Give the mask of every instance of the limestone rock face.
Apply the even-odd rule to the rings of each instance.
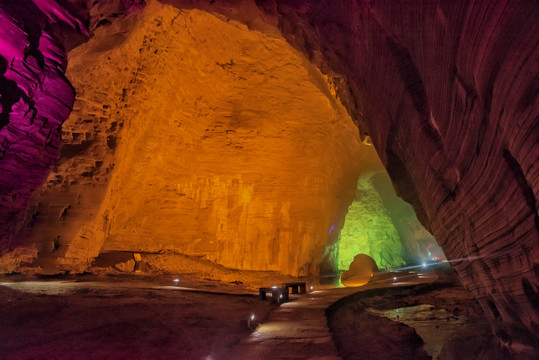
[[[388,267],[396,268],[405,264],[404,257],[404,251],[399,234],[386,208],[383,204],[380,195],[376,190],[370,176],[361,176],[357,185],[356,195],[348,210],[338,244],[338,270],[347,270],[357,254],[363,254],[373,259],[377,265],[383,268]]]
[[[92,40],[70,52],[67,74],[78,93],[71,117],[64,125],[61,155],[43,188],[38,191],[30,206],[30,213],[39,213],[38,219],[19,233],[20,243],[36,244],[41,248],[37,263],[49,271],[84,271],[100,252],[117,251],[159,252],[164,251],[200,256],[231,268],[254,270],[277,270],[290,274],[316,274],[328,239],[329,228],[341,228],[346,210],[354,195],[354,185],[367,152],[362,155],[357,130],[344,108],[336,101],[327,80],[281,38],[249,30],[243,25],[199,11],[182,11],[154,3],[137,16],[97,28]]]
[[[379,171],[371,177],[371,181],[379,195],[385,208],[387,209],[390,217],[399,235],[404,251],[404,260],[410,264],[421,264],[426,262],[446,260],[445,256],[443,252],[432,235],[420,223],[411,205],[400,198],[395,193],[391,180],[386,171]]]
[[[539,189],[538,157],[539,153],[537,83],[539,9],[536,2],[526,0],[486,2],[379,1],[341,2],[337,5],[324,2],[274,0],[260,2],[260,6],[279,19],[279,26],[287,39],[327,72],[332,72],[342,77],[341,96],[363,131],[369,134],[400,195],[414,206],[420,220],[434,235],[449,259],[461,259],[453,265],[463,283],[474,293],[491,319],[500,340],[514,351],[528,351],[539,346],[539,311],[537,299],[539,290],[539,222],[537,200]]]

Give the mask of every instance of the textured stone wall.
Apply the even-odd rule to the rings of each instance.
[[[539,9],[535,1],[359,1],[320,2],[298,1],[260,1],[260,6],[279,19],[279,26],[286,38],[327,72],[342,77],[341,96],[363,131],[369,134],[400,195],[414,206],[420,220],[435,236],[449,259],[464,259],[454,264],[454,268],[465,286],[474,293],[491,319],[498,337],[509,349],[526,352],[538,347],[539,331],[539,246],[537,196],[539,190],[537,68],[538,60]]]
[[[291,274],[317,274],[331,226],[340,230],[348,206],[354,195],[354,186],[364,157],[375,156],[370,148],[360,144],[358,132],[343,106],[337,102],[325,78],[280,37],[249,30],[243,25],[196,10],[183,11],[154,2],[138,15],[98,27],[89,41],[70,52],[67,75],[77,92],[72,114],[63,127],[63,144],[60,157],[44,185],[35,195],[31,203],[26,222],[17,237],[18,243],[35,245],[39,251],[36,263],[46,272],[86,270],[98,253],[114,251],[172,252],[203,257],[229,267],[252,270],[277,270]],[[362,154],[360,146],[369,151]]]
[[[365,254],[372,258],[379,268],[397,268],[405,264],[404,259],[405,255],[400,236],[391,218],[388,210],[384,205],[381,197],[374,185],[370,175],[364,175],[359,178],[353,203],[349,206],[344,225],[340,233],[336,255],[339,270],[347,270],[357,254]]]
[[[389,215],[397,231],[404,249],[403,254],[404,260],[409,264],[421,264],[425,262],[430,262],[434,260],[445,260],[445,256],[434,238],[422,225],[418,220],[416,215],[411,205],[396,195],[393,185],[386,171],[379,171],[370,178],[382,201],[383,206],[387,209]]]
[[[0,236],[3,250],[12,245],[13,237],[23,222],[28,203],[33,191],[41,185],[58,155],[61,142],[60,126],[70,113],[74,98],[74,91],[64,75],[66,60],[61,44],[54,38],[53,29],[48,16],[53,12],[56,22],[85,33],[82,23],[53,1],[23,1],[1,2],[0,7]]]
[[[372,257],[380,268],[398,268],[404,265],[415,265],[428,262],[445,260],[445,256],[434,238],[419,222],[411,206],[396,195],[389,177],[380,162],[380,169],[369,173],[362,173],[358,181],[356,193],[353,203],[349,206],[344,225],[340,232],[338,243],[327,249],[328,257],[332,257],[339,270],[347,270],[355,255],[362,253]]]

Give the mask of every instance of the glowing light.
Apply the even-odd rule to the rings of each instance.
[[[394,282],[396,279],[397,281],[397,277],[393,277]]]
[[[372,146],[372,140],[370,136],[368,135],[367,134],[362,142],[364,142],[362,143],[368,146]]]
[[[426,268],[427,264],[426,266],[426,263],[423,263],[422,266],[424,268]]]
[[[250,319],[253,320],[255,319],[255,315],[253,314],[251,314]]]
[[[370,276],[372,279],[374,276],[374,274],[372,272]]]
[[[278,287],[276,286],[272,286],[273,289],[276,289]]]
[[[310,286],[310,290],[313,290],[315,288],[312,286]]]
[[[347,287],[359,287],[364,285],[368,283],[368,281],[361,281],[357,280],[359,281],[349,281],[344,284],[343,285]]]
[[[173,280],[173,282],[178,283],[179,282],[179,278],[178,280],[177,278]]]
[[[280,295],[280,298],[283,298],[283,295]]]

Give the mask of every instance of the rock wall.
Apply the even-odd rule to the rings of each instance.
[[[492,321],[497,336],[511,351],[524,352],[539,348],[539,247],[537,195],[539,190],[537,71],[539,60],[538,36],[539,32],[539,9],[536,2],[524,0],[487,2],[463,1],[363,1],[359,2],[341,1],[337,3],[275,0],[258,2],[261,7],[278,19],[279,26],[286,38],[326,72],[342,76],[341,97],[364,133],[369,134],[400,195],[414,206],[419,219],[434,235],[449,259],[462,259],[453,266],[465,286],[473,292]]]
[[[74,98],[74,91],[64,75],[66,60],[61,44],[56,40],[53,34],[54,30],[48,16],[54,12],[55,22],[74,28],[81,32],[85,32],[83,24],[59,5],[50,1],[23,1],[9,1],[0,3],[0,198],[0,237],[3,249],[10,247],[14,241],[13,237],[23,222],[28,203],[33,191],[41,185],[58,155],[61,142],[60,126],[70,113]]]
[[[375,187],[370,174],[361,176],[357,184],[356,194],[353,203],[349,206],[344,225],[340,233],[336,254],[338,270],[347,270],[357,254],[366,254],[374,260],[378,267],[382,269],[387,267],[394,268],[402,267],[405,263],[404,259],[405,255],[403,245],[399,234],[391,218],[388,210],[384,205],[381,197]]]
[[[396,195],[393,185],[386,171],[379,171],[371,177],[372,184],[377,192],[380,196],[383,205],[387,210],[392,222],[396,229],[400,238],[400,242],[403,247],[403,259],[409,264],[421,264],[427,262],[446,260],[445,255],[435,239],[422,225],[418,220],[412,206]]]
[[[344,108],[335,99],[327,80],[281,38],[250,30],[243,25],[196,10],[188,11],[152,3],[140,14],[97,28],[91,40],[70,52],[67,75],[78,93],[71,116],[64,124],[61,156],[43,187],[37,192],[31,204],[26,224],[18,235],[19,242],[38,246],[40,252],[36,263],[47,272],[86,270],[100,252],[121,251],[159,252],[169,251],[202,257],[231,268],[254,270],[277,270],[290,274],[316,274],[332,227],[341,228],[346,210],[354,195],[354,186],[364,157],[375,156],[371,151],[362,153],[357,130]]]

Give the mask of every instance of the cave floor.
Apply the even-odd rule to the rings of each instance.
[[[0,279],[0,300],[3,305],[0,309],[0,352],[2,359],[257,359],[340,359],[347,350],[343,345],[343,339],[350,340],[352,345],[358,343],[345,330],[350,330],[351,313],[350,298],[382,288],[397,288],[420,284],[430,284],[439,277],[435,274],[400,274],[396,282],[391,275],[380,273],[368,284],[358,288],[326,288],[319,286],[312,292],[302,295],[291,295],[291,301],[278,307],[259,299],[251,288],[235,284],[204,281],[182,277],[179,283],[173,282],[174,276],[132,277],[120,277],[106,280],[89,277],[83,280],[65,279],[22,281],[6,278]],[[330,330],[325,310],[341,298],[347,319],[335,328],[335,313],[329,317]],[[418,304],[418,299],[407,304],[385,299],[385,309]],[[390,328],[383,327],[376,341],[383,344]],[[370,329],[377,328],[380,317],[371,314]],[[249,325],[248,320],[253,313],[256,319]],[[413,294],[406,290],[407,297],[414,299]],[[401,330],[394,333],[398,339]],[[347,355],[343,358],[355,358]]]
[[[365,288],[331,305],[327,312],[329,326],[340,355],[343,359],[426,360],[430,359],[447,360],[508,360],[500,351],[492,334],[490,326],[479,305],[472,295],[459,284],[452,272],[446,270],[435,272],[440,276],[436,281],[410,286]]]
[[[324,288],[302,295],[293,297],[293,301],[283,304],[271,312],[266,320],[249,336],[244,339],[226,354],[225,359],[341,359],[330,332],[326,315],[326,310],[330,305],[347,296],[370,289],[406,286],[432,282],[438,278],[435,274],[401,273],[398,281],[392,281],[392,275],[381,273],[369,283],[360,287]]]
[[[272,308],[272,304],[260,300],[241,287],[224,284],[220,286],[207,281],[201,281],[202,285],[195,289],[191,280],[181,280],[180,286],[176,286],[172,277],[120,277],[106,280],[90,278],[82,280],[66,279],[19,281],[9,278],[0,279],[0,320],[0,358],[5,360],[36,359],[199,359],[232,346],[251,333],[246,321],[251,314],[261,319],[265,318]]]

